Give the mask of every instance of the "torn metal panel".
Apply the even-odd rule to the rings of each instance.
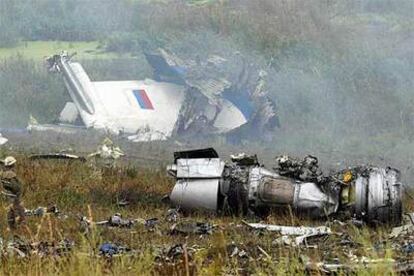
[[[3,145],[7,143],[8,141],[8,139],[2,136],[1,132],[0,134],[0,145]]]
[[[326,273],[351,272],[355,273],[362,270],[371,269],[375,269],[381,272],[381,268],[385,269],[390,267],[394,268],[395,272],[407,272],[411,269],[412,271],[412,266],[406,266],[406,264],[397,262],[396,260],[388,258],[380,259],[369,259],[364,257],[351,264],[335,263],[329,263],[321,262],[317,263],[307,262],[306,266],[308,270],[318,270],[322,271]]]
[[[223,172],[225,163],[218,158],[213,158],[211,159],[178,159],[176,164],[177,174],[177,178],[220,178]]]
[[[171,201],[175,202],[178,207],[185,209],[204,209],[216,211],[218,207],[219,186],[225,165],[225,163],[219,159],[216,151],[211,148],[206,149],[178,152],[174,153],[175,163],[168,167],[169,174],[177,178],[177,184],[174,188],[170,196]]]
[[[414,232],[414,225],[412,224],[408,224],[404,225],[396,227],[393,228],[392,231],[389,236],[392,239],[397,238],[397,237],[409,234],[413,234]]]
[[[232,132],[229,136],[236,136],[241,134],[245,137],[249,136],[257,138],[257,132],[265,134],[265,132],[274,130],[279,124],[276,109],[276,105],[269,95],[269,90],[267,86],[267,73],[263,70],[257,73],[255,69],[237,52],[224,58],[216,55],[210,55],[203,59],[197,55],[193,59],[189,58],[184,59],[171,52],[166,49],[159,49],[152,52],[146,52],[145,55],[149,64],[154,68],[154,74],[155,78],[164,80],[173,78],[175,82],[183,83],[191,89],[188,91],[195,91],[205,97],[207,102],[216,106],[221,113],[219,112],[213,126],[222,128],[224,132]],[[227,124],[231,123],[231,116],[233,117],[233,127],[223,127],[222,123],[223,121]],[[194,114],[194,112],[188,112],[188,114]],[[230,112],[232,115],[226,115]],[[183,116],[186,118],[190,116]]]
[[[118,146],[115,145],[112,140],[107,137],[98,145],[98,146],[96,151],[86,156],[88,157],[85,157],[95,165],[100,166],[102,166],[108,168],[115,168],[118,164],[118,159],[119,159],[125,155],[124,151]]]
[[[174,233],[183,234],[196,234],[200,235],[207,234],[212,234],[214,227],[213,225],[209,223],[199,222],[181,222],[183,223],[174,224],[171,228],[171,233],[176,234]]]
[[[211,148],[207,148],[205,149],[201,149],[185,151],[175,152],[174,155],[174,159],[175,163],[178,159],[183,159],[183,158],[187,159],[198,158],[219,158],[219,156],[215,149]]]
[[[282,235],[290,235],[301,236],[308,235],[306,236],[313,235],[324,235],[331,234],[332,232],[330,228],[325,226],[312,227],[300,226],[299,227],[287,226],[274,225],[258,223],[246,223],[247,226],[254,229],[261,230],[261,229],[274,232],[278,232]]]
[[[38,207],[34,209],[25,209],[25,216],[36,216],[40,217],[45,215],[48,214],[52,214],[56,216],[58,216],[60,213],[59,209],[55,206],[51,206],[49,207]]]
[[[31,155],[29,158],[32,160],[40,160],[44,159],[49,160],[49,159],[56,160],[78,160],[83,162],[87,160],[83,157],[82,157],[75,155],[64,153],[51,153],[49,154],[39,154]]]

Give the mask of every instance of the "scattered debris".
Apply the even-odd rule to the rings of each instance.
[[[259,246],[257,246],[257,248],[267,259],[271,260],[271,256],[262,248]]]
[[[2,136],[1,132],[0,135],[0,146],[6,144],[8,141],[8,139]]]
[[[96,157],[108,160],[116,160],[125,155],[123,151],[117,146],[115,146],[112,140],[106,137],[98,147],[96,152],[89,154],[88,157]]]
[[[256,223],[245,223],[248,227],[258,230],[263,230],[277,232],[281,234],[282,236],[274,241],[273,244],[278,245],[284,244],[285,245],[300,246],[305,242],[307,238],[318,236],[322,236],[332,234],[331,228],[325,226],[313,227],[308,227],[302,226],[298,227],[273,225]],[[299,236],[294,238],[288,236]]]
[[[107,226],[111,227],[130,228],[137,222],[137,219],[124,219],[120,213],[116,213],[107,220],[96,222],[95,225]]]
[[[247,252],[243,249],[241,249],[237,246],[235,244],[231,244],[227,246],[228,255],[232,258],[235,257],[241,258],[241,259],[245,258],[247,259],[249,257]]]
[[[414,244],[413,242],[409,242],[405,244],[402,247],[402,251],[405,253],[409,254],[414,253]]]
[[[209,223],[193,222],[181,222],[183,223],[174,224],[171,228],[171,233],[174,234],[189,234],[208,235],[212,234],[214,227],[213,225]]]
[[[392,239],[397,238],[397,237],[409,234],[413,234],[414,232],[414,225],[412,224],[408,224],[404,225],[396,227],[393,228],[392,231],[389,236]]]
[[[52,214],[56,216],[58,216],[60,213],[59,208],[58,210],[57,206],[53,205],[54,206],[46,207],[38,207],[34,209],[26,209],[25,212],[25,216],[43,216],[47,214]]]
[[[174,209],[169,209],[167,212],[165,219],[168,222],[172,222],[176,223],[179,220],[180,216],[179,211],[180,210],[172,208]]]
[[[177,244],[170,247],[163,248],[158,252],[156,253],[155,257],[155,261],[159,263],[170,263],[183,262],[185,258],[189,261],[193,260],[193,255],[196,250],[195,248],[182,244]]]
[[[278,232],[282,235],[324,235],[331,234],[332,232],[330,228],[325,226],[314,227],[298,226],[300,227],[289,226],[285,226],[273,225],[257,223],[244,223],[248,226],[254,229],[259,229],[257,230],[263,229],[269,231],[273,231]]]
[[[160,223],[158,222],[160,222],[158,218],[150,218],[152,219],[148,219],[144,221],[144,226],[149,229],[152,230],[157,227],[156,226]]]
[[[131,252],[131,251],[132,250],[127,247],[118,245],[111,243],[104,243],[99,247],[99,251],[100,255],[107,257],[112,257],[124,254],[124,253]]]
[[[117,206],[124,207],[128,206],[130,203],[128,200],[121,200],[117,202]]]
[[[50,153],[48,154],[41,154],[31,155],[29,158],[32,160],[77,160],[83,162],[84,162],[87,160],[83,157],[81,157],[76,155],[64,153]]]
[[[92,222],[86,217],[84,216],[80,216],[79,219],[80,226],[79,227],[80,231],[84,234],[89,234],[91,229]]]
[[[41,257],[54,256],[54,257],[63,255],[70,252],[73,248],[75,244],[73,240],[65,239],[58,241],[46,241],[34,242],[30,243],[16,237],[13,241],[8,242],[6,246],[2,249],[3,255],[10,256],[16,256],[22,258],[31,256],[36,255]]]
[[[356,261],[352,264],[343,264],[338,262],[336,263],[329,263],[321,262],[317,263],[307,262],[306,266],[308,270],[313,271],[317,270],[326,273],[335,273],[340,271],[349,272],[355,272],[363,269],[372,268],[378,269],[385,268],[383,269],[392,267],[395,272],[407,272],[412,271],[413,264],[403,263],[398,262],[393,259],[374,259],[362,258]]]
[[[84,216],[80,216],[80,230],[84,233],[89,233],[91,225],[102,226],[112,227],[125,228],[131,228],[137,222],[141,220],[137,219],[126,219],[122,218],[122,214],[117,213],[112,216],[106,220],[94,222],[88,219],[88,218]]]

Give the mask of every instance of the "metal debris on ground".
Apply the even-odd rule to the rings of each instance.
[[[130,203],[128,200],[121,200],[117,202],[117,206],[124,207],[128,206]]]
[[[158,218],[153,218],[149,219],[146,219],[144,222],[144,226],[149,229],[153,229],[156,228],[156,227],[160,222]]]
[[[105,138],[99,146],[98,145],[97,151],[88,155],[89,158],[94,157],[100,158],[108,160],[116,160],[125,155],[125,153],[117,146],[115,146],[112,140],[108,138]]]
[[[16,256],[22,258],[31,256],[36,255],[41,257],[54,256],[61,256],[71,251],[75,245],[74,241],[65,238],[59,241],[49,241],[29,242],[15,237],[15,239],[7,243],[7,245],[3,245],[2,250],[2,254],[8,256]]]
[[[8,139],[2,136],[1,132],[0,135],[0,146],[6,144],[8,141]]]
[[[47,207],[38,207],[34,209],[26,209],[25,212],[25,216],[43,216],[47,214],[52,214],[56,216],[58,216],[60,213],[59,209],[54,205]]]
[[[171,233],[174,234],[188,234],[209,235],[213,233],[214,227],[213,225],[209,223],[193,222],[180,222],[182,223],[174,224],[171,228]]]
[[[339,261],[335,262],[320,262],[316,263],[312,262],[307,262],[306,267],[308,271],[319,271],[325,273],[351,272],[355,272],[368,269],[375,269],[380,271],[386,269],[392,268],[395,273],[403,273],[411,276],[414,271],[414,263],[409,261],[397,261],[393,259],[387,258],[377,259],[361,258],[353,263],[349,264],[340,263]]]
[[[112,257],[121,255],[125,253],[132,252],[130,251],[132,250],[127,247],[111,243],[103,243],[99,248],[99,254],[106,257]]]
[[[392,239],[409,234],[413,234],[414,232],[414,225],[412,224],[408,224],[404,225],[396,227],[393,228],[392,231],[389,236]]]
[[[257,157],[244,154],[236,155],[230,163],[222,161],[214,149],[210,148],[174,153],[174,165],[168,166],[167,172],[176,179],[176,184],[170,194],[170,199],[173,205],[184,210],[206,210],[218,213],[229,212],[233,214],[254,214],[262,216],[266,215],[271,208],[292,209],[296,214],[313,218],[324,218],[335,215],[344,217],[349,219],[353,218],[374,225],[385,224],[396,225],[400,224],[402,217],[402,185],[399,171],[389,167],[383,168],[368,166],[361,166],[336,172],[325,177],[318,166],[318,159],[310,155],[301,160],[282,155],[276,159],[277,165],[274,171],[268,170],[258,163]]]
[[[273,243],[275,245],[282,245],[299,246],[305,243],[306,239],[312,237],[329,235],[333,233],[330,228],[325,226],[313,227],[308,227],[302,226],[298,227],[273,225],[257,223],[245,223],[248,227],[258,230],[264,230],[268,231],[277,232],[281,234],[282,236],[276,239]],[[290,237],[288,236],[298,236],[296,237]]]
[[[184,258],[188,258],[189,261],[191,261],[196,250],[194,247],[190,247],[186,245],[182,244],[177,244],[170,247],[162,248],[155,253],[155,261],[159,263],[165,262],[167,263],[171,263],[180,262],[184,261]],[[186,254],[188,256],[183,256]]]
[[[83,157],[81,157],[76,155],[65,153],[50,153],[48,154],[39,154],[31,155],[29,158],[32,160],[71,160],[75,161],[75,160],[83,162],[84,162],[87,160]]]
[[[246,259],[250,257],[246,251],[247,250],[242,249],[238,246],[232,243],[233,244],[228,245],[227,248],[228,255],[232,258],[236,257],[241,259],[246,258]]]
[[[263,229],[264,230],[278,232],[282,235],[324,235],[331,234],[332,232],[330,228],[325,226],[312,227],[300,226],[296,227],[292,226],[283,226],[266,224],[258,223],[244,223],[251,228],[259,230]]]
[[[414,243],[412,242],[408,242],[402,246],[402,250],[403,252],[408,254],[413,253],[414,253]]]
[[[166,217],[165,215],[165,220],[168,222],[174,222],[174,223],[178,221],[180,217],[179,211],[180,210],[172,208],[174,209],[169,209],[167,212]]]
[[[120,213],[116,213],[107,220],[96,222],[95,221],[95,225],[105,226],[114,227],[126,228],[130,228],[139,220],[135,219],[124,219]]]
[[[93,222],[85,216],[79,216],[79,229],[81,233],[85,234],[89,234],[92,226]]]

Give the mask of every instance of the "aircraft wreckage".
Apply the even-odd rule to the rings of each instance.
[[[306,156],[302,161],[285,155],[276,158],[277,167],[272,170],[268,170],[258,163],[257,156],[249,156],[242,154],[232,157],[232,162],[223,162],[213,148],[197,150],[178,152],[174,154],[175,163],[167,168],[168,172],[176,179],[176,183],[169,197],[172,204],[183,210],[208,210],[219,213],[226,213],[246,215],[252,213],[258,215],[266,214],[271,208],[289,208],[298,215],[314,218],[325,218],[332,215],[361,220],[371,224],[400,224],[402,217],[402,209],[400,173],[395,169],[364,166],[343,170],[325,177],[318,166],[318,159],[312,156]]]
[[[28,126],[28,130],[52,130],[68,133],[77,131],[80,127],[75,127],[76,121],[81,128],[104,130],[114,134],[123,135],[134,141],[166,140],[171,137],[190,135],[221,134],[244,129],[264,132],[272,130],[279,125],[274,102],[267,96],[265,71],[251,73],[247,66],[234,66],[230,68],[227,59],[211,55],[204,61],[184,61],[165,50],[160,49],[155,52],[146,53],[147,62],[154,68],[154,79],[123,81],[91,81],[80,63],[72,62],[71,57],[65,52],[47,58],[49,71],[61,73],[72,101],[67,103],[60,115],[60,125],[39,125],[33,118]],[[232,60],[241,58],[236,53]],[[237,67],[238,72],[233,71]]]

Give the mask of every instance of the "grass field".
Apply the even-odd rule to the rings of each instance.
[[[25,184],[23,202],[27,209],[55,204],[68,216],[65,220],[57,218],[52,215],[43,217],[30,217],[27,222],[27,227],[22,227],[13,233],[6,228],[7,201],[2,200],[0,206],[0,235],[6,241],[17,235],[28,242],[37,242],[41,241],[54,242],[67,238],[75,242],[74,248],[69,254],[59,257],[39,256],[35,254],[24,258],[3,256],[0,271],[1,275],[101,275],[105,274],[120,275],[299,275],[307,274],[306,264],[321,262],[337,262],[352,265],[364,259],[368,266],[361,268],[356,268],[354,272],[360,275],[383,275],[392,274],[392,264],[369,266],[369,260],[387,259],[404,260],[413,258],[401,251],[402,245],[408,240],[392,240],[388,238],[389,228],[359,228],[351,224],[341,225],[332,221],[310,221],[274,212],[263,221],[268,223],[288,225],[330,225],[335,234],[310,240],[308,246],[298,247],[275,244],[278,234],[266,232],[255,232],[243,225],[242,220],[259,221],[260,219],[252,217],[247,218],[219,216],[193,213],[180,218],[179,222],[208,222],[217,226],[211,235],[190,234],[186,235],[172,234],[169,228],[174,224],[163,220],[170,206],[161,202],[162,197],[169,192],[173,185],[172,179],[168,178],[163,168],[146,168],[125,164],[115,169],[104,169],[93,166],[88,163],[47,161],[30,161],[23,155],[19,155],[18,174]],[[95,221],[106,219],[117,211],[126,218],[159,218],[160,222],[155,229],[151,230],[140,224],[128,229],[93,227],[90,235],[85,235],[80,232],[78,216],[84,215]],[[134,253],[112,258],[105,258],[97,254],[99,246],[103,241],[121,244],[133,249]],[[183,244],[187,251],[172,258],[167,256],[169,248],[178,244]],[[116,202],[120,199],[126,199],[131,203],[126,207],[117,207]],[[310,274],[317,275],[324,273],[316,268]],[[338,274],[346,274],[345,269]]]
[[[22,41],[18,46],[10,48],[0,48],[0,59],[5,59],[14,56],[18,55],[22,55],[23,57],[36,60],[40,60],[54,53],[58,53],[63,50],[66,50],[70,53],[77,52],[77,59],[105,59],[116,58],[120,56],[118,54],[105,52],[104,50],[99,48],[100,45],[99,42],[78,42],[56,41]]]

